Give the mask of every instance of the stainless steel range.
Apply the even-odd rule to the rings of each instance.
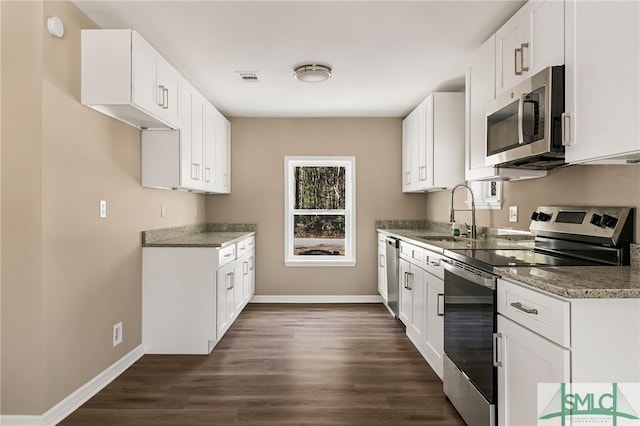
[[[532,215],[529,230],[536,236],[533,248],[523,248],[519,243],[507,248],[493,249],[475,249],[472,241],[469,249],[445,250],[445,258],[444,373],[444,392],[469,426],[484,426],[497,424],[495,405],[497,396],[494,338],[496,331],[496,284],[498,276],[494,272],[494,267],[505,266],[565,266],[620,265],[629,264],[629,245],[633,237],[633,209],[626,207],[580,207],[540,206]]]

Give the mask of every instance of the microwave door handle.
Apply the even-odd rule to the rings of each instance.
[[[537,140],[539,133],[538,128],[540,109],[539,96],[534,93],[524,96],[522,102],[523,112],[522,116],[531,117],[527,126],[525,126],[524,118],[523,117],[522,131],[523,141],[525,136],[527,136],[526,141]],[[530,108],[525,104],[531,104]],[[531,107],[533,111],[529,111]]]
[[[523,123],[524,103],[524,99],[526,95],[527,94],[524,94],[520,96],[518,109],[518,141],[519,145],[524,143],[523,130]]]

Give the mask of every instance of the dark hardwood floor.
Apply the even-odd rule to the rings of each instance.
[[[404,331],[381,304],[323,304],[303,305],[249,304],[209,356],[145,355],[123,374],[61,423],[66,426],[79,425],[446,425],[465,425],[443,393],[442,383],[406,337]]]

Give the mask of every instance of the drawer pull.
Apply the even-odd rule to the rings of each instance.
[[[538,315],[538,310],[534,308],[527,308],[522,305],[522,303],[518,302],[514,302],[509,305],[528,314]]]
[[[232,253],[228,253],[224,255],[224,258],[227,258],[232,256],[234,254]]]
[[[498,333],[493,333],[493,367],[502,367],[503,363],[502,362],[502,349],[501,345],[502,341],[502,335],[499,331]]]

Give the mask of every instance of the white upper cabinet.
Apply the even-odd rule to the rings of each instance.
[[[214,109],[215,114],[215,170],[214,185],[216,193],[227,194],[231,192],[231,124],[221,113]]]
[[[230,163],[229,159],[230,143],[230,126],[226,118],[195,89],[185,82],[182,91],[182,115],[180,130],[171,131],[147,130],[142,132],[142,185],[146,187],[185,190],[206,193],[230,193]]]
[[[81,65],[81,103],[112,117],[140,129],[161,129],[178,128],[180,124],[180,96],[181,76],[164,58],[137,33],[131,30],[82,30]]]
[[[640,64],[640,3],[636,1],[624,2],[566,1],[566,82],[565,115],[562,120],[567,163],[595,162],[605,164],[620,164],[640,159]]]
[[[546,176],[547,172],[543,170],[535,170],[513,169],[485,166],[486,148],[485,142],[486,134],[486,105],[495,99],[495,34],[483,44],[473,56],[466,70],[465,113],[465,180],[469,181],[482,180],[499,180],[522,179]]]
[[[548,66],[564,64],[564,2],[556,0],[547,0],[543,1],[529,1],[495,33],[496,55],[496,73],[495,77],[496,95],[499,95]]]
[[[464,93],[433,92],[403,120],[403,192],[417,192],[435,190],[452,187],[464,180]]]

